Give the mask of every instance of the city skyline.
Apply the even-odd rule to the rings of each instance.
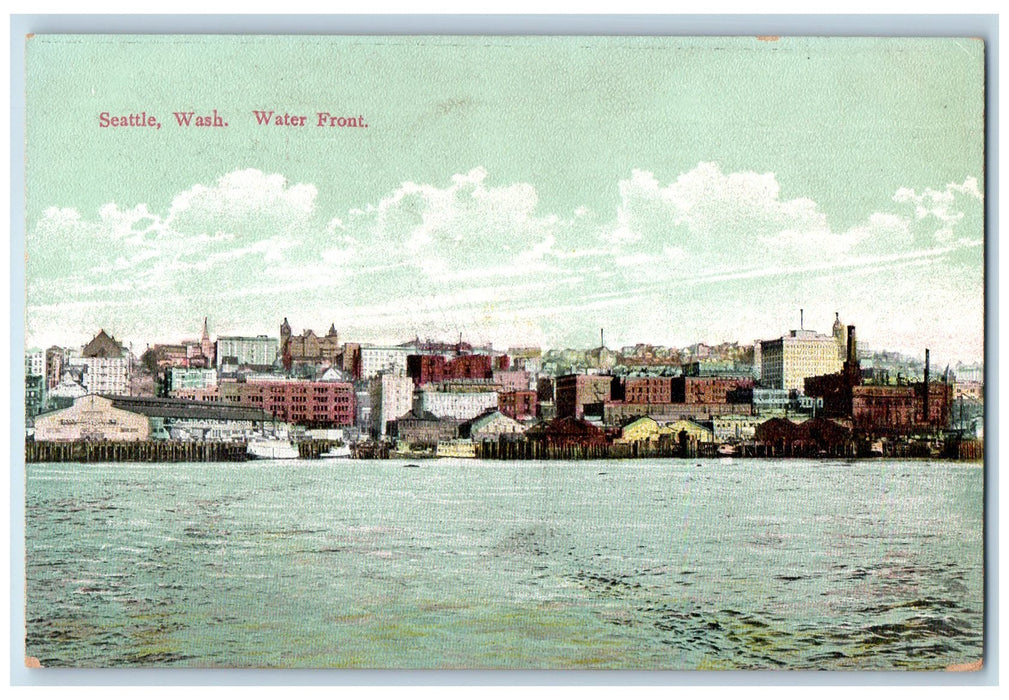
[[[277,66],[269,44],[246,39],[243,58],[226,58],[207,76],[182,70],[181,62],[220,54],[226,39],[190,39],[183,53],[165,36],[135,48],[154,72],[144,83],[111,68],[122,46],[45,37],[73,61],[63,66],[29,60],[27,287],[27,345],[39,347],[92,337],[102,326],[127,343],[169,342],[208,315],[216,335],[274,333],[284,315],[299,329],[337,327],[343,338],[379,344],[429,337],[551,348],[592,347],[602,326],[610,348],[645,343],[678,347],[776,338],[799,326],[798,309],[805,309],[806,327],[827,334],[836,312],[873,346],[919,357],[927,346],[941,362],[979,362],[984,355],[983,46],[971,40],[687,39],[617,39],[543,43],[541,53],[527,50],[536,40],[452,41],[451,62],[441,50],[449,39],[385,40],[378,56],[361,40],[288,39],[299,50],[290,67]],[[308,115],[335,110],[331,100],[368,119],[359,131],[262,126],[252,110]],[[151,133],[99,128],[99,110],[125,115],[142,109],[168,123]],[[214,109],[230,123],[219,131],[177,127],[172,112]],[[295,88],[251,78],[253,64],[300,80]],[[339,78],[307,67],[325,58],[345,67]],[[87,75],[73,74],[79,62],[98,67]]]

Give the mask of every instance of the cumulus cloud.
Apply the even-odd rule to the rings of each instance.
[[[786,198],[774,173],[724,172],[716,163],[702,163],[665,184],[652,172],[638,169],[614,185],[620,201],[610,212],[583,203],[570,211],[543,212],[534,184],[497,181],[482,167],[430,184],[408,183],[346,211],[318,211],[316,186],[256,170],[239,170],[179,193],[164,212],[151,211],[146,204],[107,204],[92,214],[53,206],[28,233],[29,333],[76,324],[85,334],[133,311],[136,326],[163,328],[156,340],[166,341],[189,320],[216,313],[234,330],[265,332],[283,315],[306,315],[306,323],[327,323],[336,313],[363,333],[391,340],[383,330],[417,333],[473,330],[498,339],[506,328],[525,328],[533,338],[556,338],[550,344],[565,344],[605,323],[613,327],[640,328],[645,313],[649,329],[677,328],[696,339],[711,339],[712,329],[737,330],[736,339],[758,331],[739,327],[749,308],[813,303],[809,296],[821,297],[826,308],[843,301],[865,315],[873,312],[866,298],[885,293],[891,269],[912,285],[928,284],[973,312],[981,277],[982,195],[978,180],[881,194],[880,206],[846,229],[835,230],[818,204],[807,198]],[[941,276],[950,264],[964,269],[957,285]],[[852,271],[859,273],[859,295],[849,288]],[[664,342],[660,337],[627,340]],[[768,310],[751,314],[766,320]]]

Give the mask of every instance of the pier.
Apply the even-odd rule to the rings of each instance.
[[[224,442],[162,441],[64,441],[29,441],[25,445],[25,463],[61,462],[97,463],[102,462],[242,462],[247,460],[246,443]]]

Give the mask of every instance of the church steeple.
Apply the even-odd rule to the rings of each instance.
[[[205,316],[200,343],[201,353],[206,359],[209,365],[213,366],[215,359],[215,349],[213,344],[210,340],[208,328],[208,318]]]

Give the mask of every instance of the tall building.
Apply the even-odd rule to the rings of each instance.
[[[375,434],[380,437],[384,437],[387,433],[387,427],[389,423],[410,412],[413,408],[414,390],[414,382],[411,378],[390,373],[383,373],[369,380],[369,387],[371,411],[371,417]]]
[[[130,355],[115,338],[109,335],[102,329],[81,351],[80,355],[72,356],[68,359],[68,365],[78,367],[83,370],[81,382],[88,394],[129,395],[132,363]]]
[[[804,388],[804,380],[808,377],[837,373],[842,369],[843,355],[839,347],[837,337],[823,335],[811,330],[800,329],[790,331],[786,336],[773,340],[761,341],[761,385],[766,388],[782,389],[792,391],[802,392]]]
[[[235,369],[240,366],[272,366],[278,357],[278,340],[264,335],[259,335],[254,337],[244,336],[232,336],[218,337],[216,355],[217,366],[219,371],[226,371]]]
[[[46,368],[45,360],[46,356],[45,351],[39,350],[25,352],[25,374],[35,376],[45,376]]]
[[[408,346],[361,346],[360,351],[360,377],[368,380],[384,371],[400,376],[407,376],[407,357],[412,354],[416,354],[416,349]]]

